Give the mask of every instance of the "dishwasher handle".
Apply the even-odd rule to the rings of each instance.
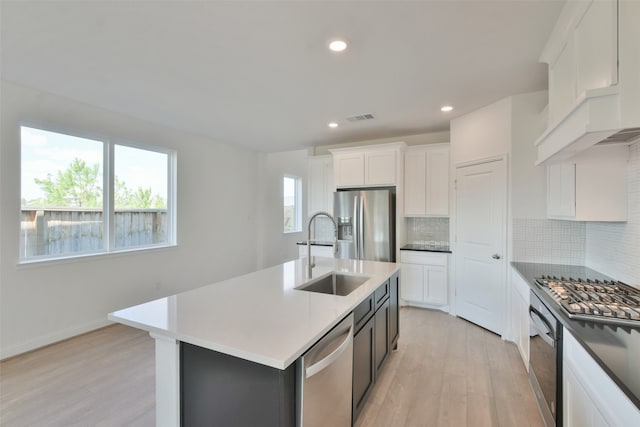
[[[332,352],[324,358],[310,366],[305,369],[305,377],[309,378],[318,373],[327,367],[331,364],[348,348],[351,343],[353,339],[353,325],[351,324],[342,343]],[[341,334],[336,340],[343,336],[345,334]]]

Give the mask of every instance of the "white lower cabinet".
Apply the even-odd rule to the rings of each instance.
[[[511,281],[511,305],[511,327],[513,339],[516,344],[521,356],[526,369],[528,370],[529,364],[529,349],[530,327],[529,315],[530,295],[530,289],[526,281],[514,270],[512,270]]]
[[[628,398],[574,337],[565,328],[563,335],[563,426],[568,427],[632,426],[640,426],[640,411]],[[628,360],[627,363],[637,363],[637,360]]]
[[[438,253],[414,251],[401,251],[400,258],[402,276],[401,289],[401,297],[407,305],[427,306],[430,305],[446,305],[448,301],[448,255],[444,253]]]

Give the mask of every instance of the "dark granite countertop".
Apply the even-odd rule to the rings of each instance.
[[[555,301],[534,282],[534,278],[543,275],[551,275],[578,278],[605,279],[610,280],[611,278],[596,271],[583,266],[515,262],[510,263],[520,275],[526,280],[533,291],[554,314],[564,326],[578,341],[637,407],[640,408],[640,327],[621,326],[570,319]]]
[[[311,241],[311,245],[320,246],[333,246],[334,243],[330,241]],[[295,243],[298,245],[307,245],[307,242],[305,241],[300,241]]]
[[[435,252],[452,253],[448,244],[418,244],[412,243],[414,244],[407,244],[401,247],[400,250],[423,251],[431,252]]]

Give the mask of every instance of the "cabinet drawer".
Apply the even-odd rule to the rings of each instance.
[[[441,254],[429,252],[411,251],[401,251],[400,258],[400,263],[408,263],[417,264],[430,265],[447,266],[447,254]]]
[[[374,293],[375,301],[375,310],[377,310],[385,301],[389,296],[390,287],[389,280],[388,280],[380,286],[379,287]]]
[[[375,292],[370,295],[361,303],[355,308],[353,312],[354,316],[354,335],[358,333],[359,331],[367,322],[373,315],[375,311],[375,300],[374,298]]]

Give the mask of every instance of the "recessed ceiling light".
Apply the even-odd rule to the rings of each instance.
[[[329,49],[335,52],[340,52],[344,51],[347,47],[347,45],[346,41],[339,39],[338,39],[331,41],[329,44]]]
[[[338,123],[336,122],[332,122],[328,123],[328,126],[331,128],[336,128],[338,127]]]
[[[453,110],[453,107],[449,105],[444,105],[446,106],[441,107],[441,111],[444,112],[449,112]]]

